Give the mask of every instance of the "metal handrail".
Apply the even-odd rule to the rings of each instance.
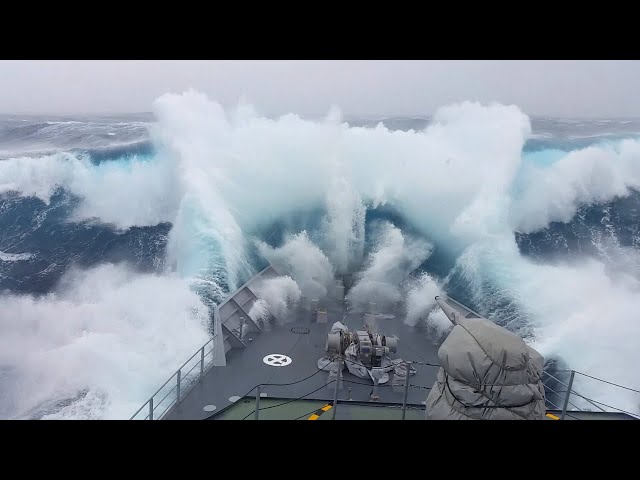
[[[572,388],[572,381],[571,383],[570,381],[571,385],[568,385],[560,380],[558,378],[546,371],[542,372],[545,373],[549,376],[557,381],[564,386],[568,388],[567,392],[570,397],[571,393],[575,393],[576,395],[581,396],[576,390]],[[591,401],[585,397],[582,397],[594,406],[603,412],[607,412],[603,408],[596,404]]]
[[[555,394],[558,398],[562,398],[560,394],[561,393],[566,393],[566,391],[561,392],[557,392],[547,385],[544,385],[545,390],[548,390]],[[562,410],[560,407],[547,398],[545,398],[545,400],[552,404],[555,407],[561,410]],[[568,403],[572,406],[578,410],[581,410],[578,406],[573,403],[569,401]]]
[[[636,418],[640,418],[638,414],[626,411],[610,405],[605,404],[605,403],[590,399],[587,398],[581,395],[574,391],[573,393],[578,396],[588,401],[592,401],[621,412]],[[607,412],[604,409],[603,412]]]
[[[567,387],[567,391],[556,392],[548,386],[544,386],[559,396],[559,393],[565,393],[565,395],[562,419],[566,413],[568,403],[577,408],[578,408],[568,400],[572,394],[573,394],[583,399],[603,412],[607,413],[607,410],[603,409],[600,405],[619,411],[637,419],[640,419],[640,414],[629,412],[619,408],[587,397],[577,392],[573,387],[573,379],[575,374],[577,373],[601,382],[609,384],[628,390],[639,392],[637,390],[620,385],[579,372],[571,370],[571,376],[568,385],[553,375],[548,372],[544,371],[548,376],[554,379],[563,386]]]
[[[586,377],[605,383],[624,389],[632,391],[640,394],[640,390],[635,389],[621,385],[605,380],[577,371],[574,372],[576,373]]]
[[[190,357],[179,368],[129,419],[133,420],[146,406],[150,410],[143,420],[156,419],[155,411],[177,388],[177,394],[171,404],[156,418],[160,420],[171,408],[175,403],[179,403],[181,399],[197,382],[203,375],[205,371],[213,362],[213,355],[210,362],[205,365],[205,358],[214,352],[216,336],[213,336]],[[571,377],[568,384],[546,371],[542,371],[568,389],[563,392],[556,392],[552,388],[545,386],[545,388],[556,394],[560,398],[559,393],[566,393],[562,410],[562,420],[566,416],[574,417],[566,413],[568,405],[579,408],[569,401],[571,394],[575,394],[600,410],[606,412],[599,404],[638,418],[638,415],[581,395],[573,387],[573,376],[578,373],[593,379],[629,390],[634,390],[620,385],[577,372],[570,369]],[[407,406],[407,398],[408,388],[415,386],[409,384],[409,369],[411,364],[421,365],[426,363],[405,361],[408,367],[404,387],[403,420]],[[155,403],[154,399],[172,380],[177,376],[177,382],[159,402]],[[193,365],[183,377],[182,370],[200,353],[200,360]],[[196,375],[191,377],[190,381],[183,386],[181,380],[186,380],[198,365],[200,365],[200,372]],[[212,348],[205,353],[205,348],[212,342]],[[338,402],[336,397],[333,408],[335,413]],[[559,406],[547,399],[549,403],[559,409]],[[259,405],[259,393],[256,403]],[[338,392],[336,387],[336,396]],[[256,409],[256,413],[260,410]]]
[[[183,364],[178,370],[180,370],[186,366],[196,355],[202,351],[204,347],[206,347],[209,343],[213,341],[213,338],[211,338],[201,347],[186,361]]]
[[[561,408],[550,400],[546,399],[546,401],[547,401],[553,406],[557,409],[559,410],[563,410]]]
[[[186,374],[184,374],[183,380],[184,382],[184,379],[188,378],[189,374],[192,372],[195,367],[200,366],[200,362],[197,363],[196,362]]]
[[[161,414],[156,417],[160,419],[175,403],[179,403],[184,395],[199,379],[213,362],[213,356],[208,363],[205,361],[206,357],[213,353],[215,349],[215,342],[216,337],[215,335],[203,345],[172,374],[130,418],[130,420],[135,419],[142,410],[146,407],[150,410],[144,419],[157,419],[154,414],[156,410],[167,398],[175,389],[178,393],[169,406],[163,410]],[[154,402],[154,398],[177,376],[177,382],[158,403]],[[182,369],[186,367],[199,353],[201,357],[182,378]],[[183,386],[182,380],[189,376],[198,365],[200,366],[200,372],[196,375],[192,377],[190,381]],[[209,351],[205,353],[205,348],[212,342],[212,347]]]
[[[177,389],[177,385],[174,385],[160,401],[154,404],[154,410],[170,395],[173,391]]]

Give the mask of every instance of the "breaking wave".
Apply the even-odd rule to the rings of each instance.
[[[381,122],[363,127],[347,123],[335,109],[322,120],[306,120],[292,113],[271,120],[244,103],[228,111],[202,94],[191,92],[161,96],[154,104],[155,122],[148,125],[151,150],[97,159],[90,152],[62,151],[39,156],[17,155],[0,161],[0,194],[9,201],[37,201],[51,209],[67,201],[63,223],[84,228],[106,225],[121,236],[134,228],[171,224],[152,273],[94,264],[44,297],[3,293],[0,324],[3,334],[2,381],[20,385],[5,403],[23,412],[50,398],[77,398],[50,417],[124,418],[142,403],[155,385],[206,338],[207,309],[269,261],[292,280],[280,280],[288,293],[282,297],[271,288],[275,310],[280,314],[301,295],[314,297],[325,293],[334,275],[357,267],[362,271],[349,295],[353,301],[373,290],[389,301],[406,299],[408,324],[426,323],[436,338],[446,332],[447,324],[432,304],[433,293],[444,290],[525,337],[547,357],[560,357],[574,369],[634,387],[640,386],[635,364],[640,363],[640,324],[635,313],[640,297],[637,270],[615,268],[622,258],[636,258],[640,240],[630,221],[637,210],[620,213],[617,222],[590,221],[586,230],[578,228],[591,211],[636,198],[640,182],[640,142],[635,138],[593,138],[573,149],[576,140],[532,133],[532,122],[517,106],[465,102],[441,108],[417,129],[393,130]],[[575,257],[564,256],[568,224],[582,243],[607,246],[593,251],[580,247]],[[3,261],[24,264],[18,242],[0,239]],[[638,412],[638,400],[617,391],[614,404]],[[28,369],[18,369],[18,354],[29,357]]]

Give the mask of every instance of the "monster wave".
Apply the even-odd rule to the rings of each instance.
[[[639,253],[640,121],[632,120],[530,119],[515,106],[463,103],[443,107],[430,118],[348,119],[334,109],[323,119],[304,119],[292,113],[272,120],[245,104],[228,110],[197,92],[159,97],[152,114],[129,117],[0,117],[0,418],[125,418],[209,335],[211,307],[269,262],[289,265],[294,284],[269,286],[268,295],[295,298],[323,290],[333,276],[352,269],[361,272],[350,292],[353,303],[374,293],[381,302],[407,301],[406,322],[437,342],[451,326],[436,307],[433,297],[443,290],[519,335],[549,360],[626,385],[640,385],[634,366],[639,360],[640,323],[635,314],[640,301]],[[637,413],[637,401],[613,390],[607,393],[621,407]]]

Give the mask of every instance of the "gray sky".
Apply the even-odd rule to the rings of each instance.
[[[150,111],[152,101],[166,91],[179,92],[192,87],[225,105],[233,104],[243,95],[262,113],[272,115],[293,112],[305,115],[325,114],[332,105],[338,105],[345,114],[366,115],[410,115],[429,114],[441,105],[461,100],[496,101],[516,104],[530,115],[583,116],[640,116],[640,95],[636,92],[640,82],[640,61],[266,61],[32,61],[5,61],[0,61],[0,113],[117,113]]]

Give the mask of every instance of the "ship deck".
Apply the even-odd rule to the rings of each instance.
[[[317,360],[326,355],[325,342],[334,322],[341,321],[351,330],[362,329],[365,315],[362,311],[347,310],[344,303],[336,300],[326,299],[319,304],[327,310],[327,323],[317,323],[313,310],[300,306],[293,315],[293,321],[274,324],[261,332],[248,332],[242,339],[246,347],[230,349],[226,356],[227,365],[210,369],[179,403],[173,406],[163,418],[168,420],[179,419],[204,419],[223,411],[241,399],[256,396],[255,385],[262,384],[261,397],[271,398],[316,400],[325,403],[334,401],[335,382],[328,384],[333,379],[327,371],[318,370]],[[396,335],[399,339],[397,352],[389,357],[413,361],[438,364],[437,346],[424,328],[406,325],[400,307],[382,314],[366,316],[366,321],[373,330],[386,335]],[[371,402],[373,381],[352,375],[345,368],[339,390],[338,401]],[[437,368],[425,365],[416,365],[416,374],[411,376],[407,404],[422,407],[430,388],[435,381]],[[394,375],[391,371],[389,381],[378,388],[380,404],[401,405],[403,401],[404,385],[394,385]],[[286,366],[275,367],[266,364],[263,359],[270,354],[283,354],[291,358],[291,363]],[[277,418],[294,418],[300,415],[298,411],[292,412],[283,407],[270,409],[284,412]]]
[[[416,327],[404,323],[404,305],[400,303],[376,308],[375,299],[365,308],[355,308],[343,300],[343,293],[332,292],[320,300],[303,299],[287,318],[278,320],[272,317],[263,325],[254,322],[248,313],[258,299],[254,292],[259,283],[279,275],[270,265],[233,293],[216,308],[217,366],[204,369],[203,373],[160,418],[168,420],[199,420],[254,419],[257,391],[260,384],[259,419],[322,420],[335,419],[399,419],[416,420],[425,418],[425,400],[436,379],[439,345],[421,321]],[[349,331],[369,329],[383,335],[399,337],[396,352],[389,354],[390,358],[414,362],[415,374],[410,376],[406,411],[402,413],[405,387],[404,377],[396,377],[393,371],[389,372],[389,382],[379,385],[376,400],[372,399],[373,380],[352,375],[345,367],[339,387],[337,408],[332,407],[335,393],[335,376],[318,368],[318,360],[327,355],[325,345],[333,324],[339,321],[347,326]],[[569,410],[566,420],[626,420],[634,418],[626,413]],[[468,318],[481,315],[448,296],[446,301]],[[290,360],[286,365],[274,366],[267,363],[274,355],[288,356]],[[561,416],[561,411],[548,409],[545,420],[558,420]]]

